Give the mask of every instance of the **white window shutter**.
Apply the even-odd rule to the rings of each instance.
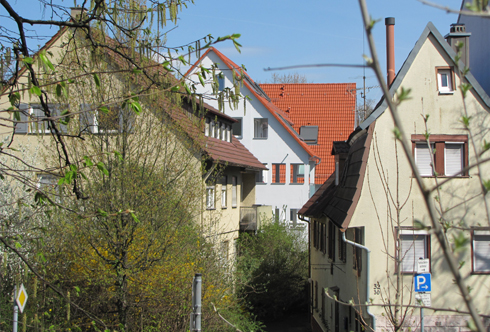
[[[490,272],[490,231],[476,231],[475,229],[473,239],[473,252],[474,258],[473,256],[474,272]]]
[[[433,172],[431,164],[431,160],[430,151],[426,143],[417,143],[415,149],[415,161],[419,172],[421,176],[432,176]]]
[[[463,143],[445,143],[445,175],[450,176],[457,175],[462,176],[459,174],[463,168]]]
[[[416,271],[416,266],[418,259],[423,258],[427,258],[426,241],[426,235],[418,234],[401,234],[400,237],[401,244],[400,247],[400,257],[402,260],[402,272],[411,272]]]
[[[20,121],[22,122],[15,124],[15,133],[22,134],[28,133],[28,112],[29,106],[26,104],[21,104],[19,107]]]

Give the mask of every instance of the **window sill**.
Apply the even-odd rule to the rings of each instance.
[[[237,208],[237,206],[232,206],[232,208]]]
[[[271,185],[285,185],[285,183],[271,183]]]
[[[269,183],[260,182],[256,182],[256,185],[266,185]]]
[[[305,185],[305,183],[288,183],[291,185]]]
[[[452,178],[456,179],[465,178],[470,178],[470,176],[469,175],[459,176],[452,176],[440,175],[436,178]],[[435,176],[421,175],[422,178],[435,178],[437,177]],[[415,177],[414,175],[413,178]]]
[[[265,137],[255,137],[252,139],[257,140],[266,140],[269,138]]]
[[[450,91],[440,91],[439,89],[438,93],[439,91],[439,95],[452,95],[456,92],[454,90]]]
[[[482,272],[476,271],[477,272],[473,271],[472,270],[471,275],[490,275],[490,271],[480,271]]]
[[[215,210],[217,209],[215,208],[206,208],[206,210],[210,211]]]
[[[221,207],[221,209],[227,209],[227,206],[223,206],[225,207]]]

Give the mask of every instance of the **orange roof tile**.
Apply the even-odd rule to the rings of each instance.
[[[315,184],[323,184],[335,170],[334,156],[331,155],[333,141],[346,141],[354,127],[356,99],[355,95],[356,83],[340,83],[338,84],[260,84],[261,89],[270,97],[272,103],[287,113],[293,124],[293,128],[299,133],[300,127],[309,125],[318,126],[318,144],[308,146],[315,154],[321,158],[321,163],[315,168]]]

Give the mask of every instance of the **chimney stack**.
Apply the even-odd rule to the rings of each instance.
[[[456,24],[451,24],[450,33],[444,37],[453,50],[457,53],[458,52],[457,48],[457,44],[462,41],[463,45],[460,50],[461,54],[461,60],[468,69],[470,65],[469,50],[469,38],[472,34],[466,31],[465,24],[459,23],[454,23]]]
[[[387,57],[386,55],[387,61],[387,82],[389,87],[391,85],[395,77],[395,63],[394,40],[394,33],[395,17],[389,17],[385,19],[386,31],[386,43]]]

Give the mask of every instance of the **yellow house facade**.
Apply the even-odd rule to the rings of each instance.
[[[436,236],[425,202],[408,161],[394,133],[394,121],[383,99],[368,118],[343,142],[334,142],[333,150],[340,172],[329,179],[299,213],[310,219],[310,305],[313,331],[360,331],[364,329],[380,331],[429,329],[433,331],[466,331],[470,325],[468,311]],[[487,285],[490,272],[490,220],[487,208],[489,201],[482,186],[490,171],[488,163],[478,163],[485,158],[489,123],[490,99],[470,73],[463,74],[457,69],[465,67],[462,62],[457,63],[456,54],[433,25],[429,23],[391,85],[390,92],[394,95],[410,89],[409,99],[401,102],[397,108],[406,137],[411,145],[414,160],[425,186],[434,189],[429,198],[435,206],[445,242],[459,264],[459,272],[484,323],[488,326],[490,290]],[[463,99],[461,84],[470,84],[471,88]],[[420,259],[427,264],[421,268],[425,274],[418,273]],[[427,273],[431,273],[431,291],[428,282]]]

